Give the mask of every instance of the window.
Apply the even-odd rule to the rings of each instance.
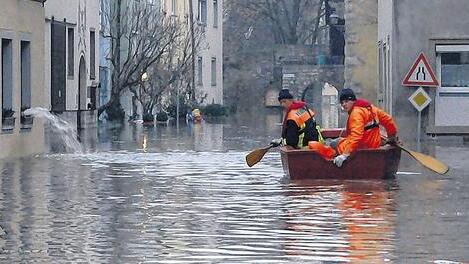
[[[13,110],[12,99],[13,80],[12,75],[12,69],[13,71],[12,62],[13,64],[12,55],[12,39],[2,39],[1,53],[2,73],[1,71],[2,89],[2,113],[5,114],[5,111]],[[2,118],[8,117],[2,115]]]
[[[200,23],[206,24],[207,20],[207,5],[206,0],[199,0],[198,3],[198,19]]]
[[[198,86],[203,84],[203,78],[202,74],[203,68],[203,64],[202,57],[198,57],[197,64],[197,72],[198,70],[197,78],[198,76],[197,81]]]
[[[388,112],[392,114],[392,93],[391,70],[391,58],[390,54],[389,37],[387,40],[379,41],[378,46],[378,68],[379,78],[378,101],[380,106]]]
[[[458,88],[462,91],[469,92],[469,45],[437,45],[437,59],[440,65],[440,75],[441,87],[448,88]]]
[[[96,47],[95,46],[95,31],[90,31],[90,79],[94,80],[96,77],[96,71],[95,67],[96,61],[95,51]]]
[[[74,29],[72,28],[68,28],[68,34],[67,39],[68,43],[67,50],[68,48],[67,55],[67,65],[68,69],[67,70],[67,74],[68,76],[73,78],[74,76],[74,53],[75,49],[74,40]]]
[[[216,78],[217,80],[216,58],[214,57],[212,57],[211,62],[211,84],[212,86],[216,86],[217,85],[217,81]]]
[[[217,0],[213,0],[213,27],[216,28],[218,27],[218,2]]]
[[[22,111],[31,107],[31,62],[30,45],[30,41],[21,41],[21,109]]]
[[[469,127],[469,119],[466,117],[469,110],[469,45],[451,44],[446,45],[436,45],[436,73],[441,85],[436,91],[435,102],[435,126],[442,126]]]
[[[171,5],[172,11],[172,15],[176,15],[177,13],[177,0],[172,0],[172,7]]]

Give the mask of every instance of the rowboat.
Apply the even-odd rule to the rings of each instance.
[[[340,168],[335,166],[332,161],[324,159],[321,155],[314,151],[307,149],[295,149],[289,146],[284,146],[280,148],[282,164],[285,174],[292,179],[387,179],[394,178],[399,165],[401,153],[401,148],[389,145],[385,145],[377,149],[366,149],[358,150],[349,157]],[[335,138],[339,136],[342,131],[338,129],[322,130],[323,138]]]

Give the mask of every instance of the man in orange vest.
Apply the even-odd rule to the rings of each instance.
[[[281,144],[291,146],[295,148],[301,148],[307,146],[309,141],[318,141],[318,132],[316,128],[316,124],[313,111],[307,108],[306,103],[302,101],[298,101],[294,100],[288,89],[282,89],[279,93],[278,100],[285,112],[285,116],[282,125],[282,139],[278,140],[274,140],[270,143],[275,146],[277,146]]]
[[[347,137],[338,139],[335,144],[331,144],[337,151],[339,155],[333,159],[334,164],[341,168],[343,163],[350,155],[350,154],[359,149],[379,148],[381,145],[381,140],[380,125],[384,127],[387,133],[388,143],[396,143],[397,139],[397,127],[391,116],[382,110],[363,99],[357,99],[352,89],[342,89],[339,99],[340,103],[344,110],[348,112],[349,116],[347,121],[346,132]]]

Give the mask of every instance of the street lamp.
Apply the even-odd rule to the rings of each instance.
[[[141,76],[141,80],[144,82],[148,80],[148,76],[147,72],[144,72]]]
[[[330,13],[329,20],[330,24],[333,25],[338,25],[339,17],[334,10],[331,15]]]

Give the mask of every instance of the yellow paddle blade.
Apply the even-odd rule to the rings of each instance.
[[[270,146],[265,148],[253,150],[253,151],[246,155],[246,162],[249,167],[251,167],[259,162],[263,157],[266,153],[272,146]]]
[[[441,174],[445,174],[449,169],[449,167],[445,164],[437,159],[419,152],[409,150],[402,146],[398,145],[397,146],[399,147],[410,155],[424,166],[437,173]]]

